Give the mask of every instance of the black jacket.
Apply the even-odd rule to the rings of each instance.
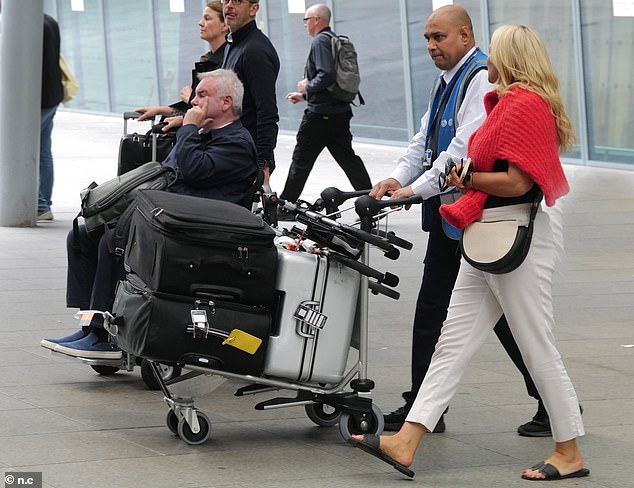
[[[170,191],[182,194],[223,200],[235,203],[240,203],[253,182],[257,172],[255,145],[249,133],[238,120],[226,126],[201,135],[195,125],[189,124],[181,127],[177,132],[175,145],[162,164],[174,170],[174,180],[170,186]]]
[[[59,65],[60,43],[60,34],[58,24],[53,18],[48,15],[44,14],[43,25],[42,89],[41,100],[41,109],[50,108],[58,105],[63,100],[63,87],[61,81],[61,71]]]
[[[279,118],[277,104],[275,84],[280,68],[280,62],[276,51],[270,40],[257,27],[254,20],[230,35],[230,46],[223,67],[234,70],[244,85],[245,92],[242,109],[243,113],[241,119],[243,124],[250,132],[256,144],[257,150],[258,164],[266,163],[272,169],[274,165],[274,149],[276,145]]]
[[[313,39],[310,50],[305,69],[305,74],[309,81],[306,88],[307,94],[307,109],[312,112],[325,114],[332,113],[342,113],[350,110],[350,106],[349,102],[343,102],[335,99],[327,89],[336,82],[335,65],[331,45],[331,38],[326,32],[334,34],[330,28],[326,27]]]

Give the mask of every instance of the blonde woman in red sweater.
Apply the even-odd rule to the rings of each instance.
[[[409,477],[415,474],[408,469],[418,446],[426,433],[432,430],[456,391],[470,360],[487,338],[500,316],[505,313],[514,337],[548,411],[555,444],[553,453],[543,461],[522,472],[521,477],[528,480],[555,480],[589,475],[575,440],[584,433],[578,399],[555,344],[552,296],[552,277],[562,242],[556,218],[540,209],[535,219],[531,248],[523,263],[513,271],[503,274],[492,274],[477,270],[463,259],[439,341],[427,374],[405,424],[395,436],[353,436],[351,443],[389,463]],[[558,155],[573,144],[574,134],[559,93],[558,82],[546,50],[538,34],[531,28],[520,25],[506,25],[497,29],[492,36],[488,61],[489,82],[497,83],[497,89],[484,96],[488,118],[469,140],[468,153],[474,168],[461,183],[458,177],[460,166],[449,174],[448,183],[465,193],[455,204],[441,206],[441,214],[453,225],[462,229],[475,220],[516,219],[527,223],[530,204],[541,189],[546,205],[553,206],[569,189]]]

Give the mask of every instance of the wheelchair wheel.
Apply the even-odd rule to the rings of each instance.
[[[146,358],[141,361],[141,376],[147,387],[151,390],[160,390],[161,388],[159,383],[156,378],[152,369],[150,363]],[[156,363],[161,373],[162,380],[166,382],[181,375],[181,368],[176,366],[169,365],[161,363]]]
[[[95,365],[91,365],[91,368],[96,372],[101,375],[105,376],[109,376],[113,375],[118,372],[120,368],[113,366]]]
[[[342,438],[347,441],[352,435],[359,434],[381,434],[384,429],[384,419],[383,414],[377,405],[372,404],[372,412],[368,415],[359,416],[358,414],[352,415],[347,412],[343,412],[339,421],[339,428]]]
[[[328,427],[336,425],[340,420],[342,410],[323,403],[314,403],[305,406],[305,411],[310,420],[314,422],[317,426]]]

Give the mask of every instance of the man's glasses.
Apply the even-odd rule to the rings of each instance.
[[[225,5],[231,3],[232,3],[237,6],[241,5],[246,1],[244,0],[220,0],[221,2],[221,4]],[[253,4],[253,3],[257,3],[260,1],[258,0],[248,0],[248,3]]]
[[[306,23],[311,19],[317,18],[319,16],[309,16],[311,17],[307,17],[303,19],[303,22]]]

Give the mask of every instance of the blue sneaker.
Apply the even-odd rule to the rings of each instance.
[[[43,339],[40,341],[40,345],[45,348],[52,350],[56,350],[57,346],[62,343],[74,342],[86,336],[89,332],[88,328],[83,328],[72,334],[59,339]]]
[[[89,334],[82,338],[73,342],[61,343],[57,345],[55,352],[63,353],[70,356],[94,359],[122,359],[122,352],[119,347],[107,341],[100,339],[94,332],[90,332]]]

